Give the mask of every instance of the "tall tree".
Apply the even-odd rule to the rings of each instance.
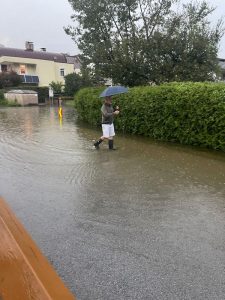
[[[74,95],[80,88],[89,87],[93,86],[94,84],[93,78],[90,73],[88,69],[83,67],[82,66],[80,74],[72,73],[65,76],[65,86],[64,91],[65,95],[70,96],[74,96]]]
[[[82,60],[87,64],[92,62],[96,74],[103,77],[112,78],[114,83],[119,83],[132,86],[149,83],[151,81],[158,83],[163,81],[180,80],[211,80],[210,74],[216,71],[217,46],[222,34],[222,25],[220,21],[215,28],[211,28],[208,17],[213,11],[205,1],[188,4],[179,12],[175,11],[177,0],[68,0],[74,11],[72,19],[78,26],[70,26],[65,29],[66,33],[70,35],[77,44],[82,53]],[[196,71],[200,69],[198,77]]]

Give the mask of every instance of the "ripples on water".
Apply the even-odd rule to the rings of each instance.
[[[34,175],[35,169],[46,168],[46,176],[48,171],[48,167],[62,167],[68,169],[65,176],[67,181],[72,183],[79,171],[80,177],[79,179],[81,182],[83,177],[87,179],[91,174],[83,164],[83,157],[81,149],[83,145],[82,141],[76,133],[76,128],[74,124],[75,120],[74,114],[67,113],[72,122],[64,124],[64,119],[61,124],[57,116],[57,108],[36,108],[4,109],[0,110],[0,151],[1,167],[10,169],[12,168],[20,173],[25,173],[29,176],[29,171]],[[74,161],[77,164],[75,173]]]
[[[10,195],[10,199],[17,197],[17,189],[22,192],[25,188],[28,195],[37,193],[34,187],[39,187],[47,197],[49,192],[53,189],[58,190],[58,196],[64,197],[76,191],[82,193],[90,191],[91,195],[97,193],[112,193],[115,197],[125,193],[131,198],[143,200],[154,195],[160,198],[186,190],[190,192],[194,189],[199,196],[203,191],[211,193],[223,193],[225,185],[225,159],[224,154],[211,151],[160,143],[139,137],[117,136],[115,142],[120,150],[110,153],[105,142],[100,151],[92,150],[92,140],[100,135],[100,131],[77,123],[75,112],[71,109],[65,108],[62,122],[58,119],[57,108],[43,107],[33,107],[31,108],[12,108],[0,109],[0,158],[1,168],[0,175],[2,196]],[[10,181],[14,185],[13,190]]]
[[[81,185],[91,180],[95,177],[98,167],[98,160],[100,160],[102,168],[115,168],[115,164],[110,162],[114,160],[117,166],[118,161],[123,165],[123,169],[116,170],[118,177],[123,177],[124,173],[135,174],[140,185],[151,178],[151,173],[156,173],[160,183],[170,183],[172,175],[174,180],[184,177],[198,180],[198,172],[202,173],[204,181],[209,176],[213,176],[209,173],[211,166],[216,172],[212,174],[218,182],[218,174],[220,177],[219,183],[224,175],[224,158],[222,154],[215,153],[196,151],[187,147],[170,146],[154,143],[150,144],[143,139],[137,138],[136,140],[122,137],[117,138],[116,142],[120,144],[120,155],[114,154],[114,158],[110,158],[104,149],[100,156],[92,151],[92,139],[99,136],[100,132],[87,128],[79,127],[76,122],[76,117],[73,111],[69,109],[65,111],[62,123],[60,123],[57,114],[57,108],[42,108],[35,107],[31,108],[13,108],[0,110],[0,157],[3,168],[12,167],[18,171],[22,172],[30,170],[34,173],[34,169],[46,167],[46,174],[49,166],[54,167],[61,167],[65,182],[74,185],[76,184]],[[167,172],[170,172],[169,177],[164,178]],[[106,144],[103,148],[107,148]]]

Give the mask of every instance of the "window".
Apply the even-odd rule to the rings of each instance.
[[[1,71],[3,72],[7,72],[7,65],[2,64],[1,67]]]
[[[64,76],[63,77],[65,76],[65,72],[64,68],[61,68],[60,71],[60,76]]]
[[[25,65],[20,65],[20,72],[21,76],[22,74],[26,74],[26,70]]]

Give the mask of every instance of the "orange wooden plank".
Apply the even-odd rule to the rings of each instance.
[[[29,235],[3,199],[0,198],[0,299],[7,300],[40,300],[47,300],[51,299],[58,300],[75,300],[75,298],[65,286],[62,281]]]

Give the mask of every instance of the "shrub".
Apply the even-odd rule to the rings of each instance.
[[[2,90],[0,90],[0,100],[4,100],[4,91]]]
[[[41,103],[45,103],[45,100],[49,98],[49,88],[47,87],[35,87],[37,88],[33,88],[31,89],[37,91],[38,95],[38,102]]]
[[[65,90],[64,88],[65,95],[69,96],[73,96],[81,87],[82,85],[81,81],[81,77],[80,75],[75,73],[72,73],[65,76]]]
[[[71,96],[61,96],[61,99],[64,101],[72,101],[75,99]]]
[[[6,87],[18,86],[22,81],[20,77],[17,73],[12,71],[13,72],[4,72],[0,73],[0,89],[2,89]]]
[[[75,107],[78,113],[79,118],[82,120],[87,122],[93,125],[99,125],[100,123],[100,116],[101,116],[100,112],[100,108],[102,104],[102,100],[99,97],[99,95],[104,88],[86,88],[79,90],[79,91],[75,96]]]
[[[53,89],[54,93],[55,94],[61,95],[60,94],[62,93],[63,87],[63,83],[61,82],[55,82],[53,81],[48,85]]]
[[[65,76],[65,85],[64,92],[66,96],[74,96],[75,93],[82,88],[87,87],[89,87],[93,85],[92,79],[90,77],[88,72],[82,69],[82,73],[80,74],[72,73]]]
[[[225,85],[212,83],[172,83],[159,86],[149,87],[139,87],[131,88],[127,94],[114,97],[114,104],[120,106],[121,110],[120,117],[116,118],[115,123],[118,130],[128,133],[142,135],[165,141],[178,142],[183,144],[196,145],[217,149],[225,150]],[[101,120],[100,115],[100,107],[102,102],[99,95],[104,88],[87,88],[79,91],[75,97],[75,106],[79,117],[83,120],[94,125],[99,125]]]
[[[12,107],[17,106],[21,106],[16,100],[13,102],[6,100],[8,99],[1,98],[1,94],[0,96],[0,106],[14,106]]]

